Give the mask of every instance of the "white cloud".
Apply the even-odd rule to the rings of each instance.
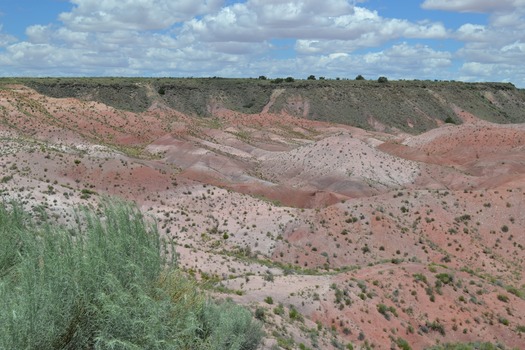
[[[152,30],[165,29],[176,23],[185,21],[197,15],[201,15],[216,11],[222,4],[222,0],[119,0],[70,0],[75,6],[71,12],[60,13],[59,18],[68,28],[76,31],[105,32],[116,30]]]
[[[0,56],[4,65],[21,65],[30,69],[40,67],[52,68],[55,67],[70,67],[74,64],[81,64],[81,57],[76,50],[66,49],[57,50],[54,46],[45,43],[39,44],[34,44],[27,42],[21,42],[10,46],[7,49],[8,55]]]
[[[525,0],[475,1],[425,0],[422,8],[464,12],[483,12],[489,14],[489,21],[485,25],[465,23],[458,28],[446,28],[441,22],[427,21],[415,22],[401,18],[387,18],[368,8],[364,0],[247,0],[222,7],[223,0],[69,0],[75,6],[71,11],[58,15],[61,23],[50,25],[35,24],[26,29],[27,41],[20,41],[0,33],[0,74],[7,75],[22,71],[26,75],[109,75],[256,76],[260,75],[305,77],[311,74],[329,77],[352,77],[362,74],[369,78],[385,75],[391,78],[458,79],[458,72],[451,72],[453,66],[463,63],[461,74],[465,79],[474,80],[476,76],[508,79],[513,68],[524,86],[525,80],[521,67],[525,52]],[[430,46],[433,39],[454,39],[465,44],[456,53]],[[286,47],[273,44],[275,39],[285,39]],[[272,58],[277,51],[287,59]],[[369,53],[358,53],[366,49]]]
[[[45,26],[41,25],[34,25],[26,28],[26,34],[30,43],[35,44],[40,44],[49,43],[54,35],[54,32],[50,25]]]
[[[499,40],[496,34],[492,33],[493,40],[477,41],[467,42],[465,46],[457,51],[457,57],[465,62],[460,71],[462,75],[462,79],[479,81],[483,80],[498,81],[511,81],[520,86],[525,86],[525,67],[523,64],[525,57],[525,41],[519,39],[511,42],[504,36],[508,33],[502,32]]]
[[[504,46],[501,50],[504,54],[515,54],[520,55],[521,59],[525,53],[525,43],[517,42],[512,43],[512,44]]]
[[[521,11],[515,11],[504,13],[496,14],[492,16],[491,21],[491,25],[495,27],[521,27],[524,25],[523,20],[523,14],[525,10]]]
[[[425,0],[421,7],[425,9],[440,10],[462,12],[476,12],[481,13],[504,12],[510,11],[525,6],[525,0],[496,0],[498,1],[490,0]]]
[[[463,41],[474,41],[481,42],[490,41],[489,30],[484,25],[480,25],[467,23],[463,25],[457,30],[456,34],[456,38]]]
[[[16,42],[16,38],[13,36],[7,34],[3,34],[2,31],[3,27],[0,23],[0,48],[3,47],[4,47],[14,42]]]
[[[464,62],[461,68],[462,79],[471,80],[500,80],[507,81],[513,78],[517,84],[523,86],[525,82],[523,63],[525,59],[525,0],[501,0],[497,1],[487,0],[427,0],[422,4],[422,8],[450,11],[484,13],[488,14],[488,24],[478,24],[466,23],[462,25],[453,33],[452,37],[465,43],[456,53],[456,57]]]
[[[383,71],[398,78],[403,78],[407,79],[414,78],[418,75],[422,75],[427,78],[443,78],[438,69],[447,69],[452,63],[452,54],[445,51],[437,51],[425,45],[410,45],[406,43],[402,43],[377,53],[368,53],[363,56],[364,60],[378,68],[382,67]]]
[[[258,13],[259,23],[269,25],[276,25],[284,27],[293,27],[309,25],[324,22],[327,18],[341,16],[352,12],[353,8],[346,0],[329,0],[321,2],[314,0],[290,0],[286,1],[274,0],[249,0],[246,4],[247,7]]]
[[[303,39],[297,40],[296,47],[297,52],[303,54],[313,54],[340,51],[352,52],[359,49],[375,47],[383,44],[389,41],[402,38],[437,39],[444,39],[449,35],[446,30],[441,24],[433,23],[424,23],[416,24],[405,20],[389,19],[384,19],[377,17],[374,19],[367,20],[361,23],[357,21],[350,23],[348,30],[349,35],[346,39],[326,40],[319,40]]]
[[[70,0],[76,6],[69,13],[62,13],[59,17],[65,26],[35,25],[26,28],[27,41],[10,46],[8,52],[1,57],[4,63],[13,66],[32,66],[40,57],[39,69],[68,71],[72,64],[85,66],[87,70],[107,72],[147,72],[151,74],[162,71],[196,72],[200,70],[200,75],[213,74],[218,71],[236,72],[240,75],[246,75],[255,69],[265,70],[269,61],[274,65],[283,65],[283,70],[292,69],[287,74],[292,74],[302,63],[301,59],[279,60],[269,59],[274,49],[270,43],[272,39],[292,38],[298,39],[295,48],[298,53],[315,55],[309,62],[317,61],[330,65],[331,69],[338,70],[336,66],[349,58],[349,53],[359,48],[371,47],[401,38],[444,38],[448,33],[441,23],[413,23],[406,20],[383,18],[375,11],[355,6],[346,0],[328,0],[321,3],[315,0],[252,0],[219,8],[220,0],[182,0],[177,2],[166,0]],[[149,30],[168,29],[167,34],[154,34]],[[182,27],[172,27],[173,23],[183,21]],[[60,59],[68,60],[62,66]],[[203,14],[199,19],[195,14]]]
[[[443,38],[447,36],[447,31],[441,23],[413,23],[406,20],[381,18],[376,11],[372,11],[365,8],[349,6],[347,1],[333,0],[321,4],[317,1],[272,1],[252,0],[246,3],[238,4],[223,9],[217,13],[205,16],[201,19],[195,19],[187,23],[183,30],[183,34],[190,33],[198,40],[210,42],[228,41],[255,42],[277,38],[293,38],[306,41],[298,43],[298,48],[305,48],[304,52],[317,52],[306,48],[308,42],[314,42],[320,40],[336,40],[335,43],[346,42],[346,47],[353,48],[372,46],[394,39],[403,37],[412,38]],[[331,45],[323,45],[325,49]]]
[[[363,75],[368,79],[377,79],[378,76],[383,75],[393,79],[410,79],[414,78],[431,79],[448,79],[457,78],[448,70],[452,62],[452,54],[444,51],[437,51],[424,45],[410,45],[406,43],[402,43],[381,51],[362,54],[350,54],[342,52],[325,55],[315,55],[301,56],[293,59],[281,60],[273,60],[262,62],[257,62],[257,66],[253,71],[270,76],[287,76],[292,72],[294,76],[306,78],[310,73],[317,76],[353,78],[359,74]]]
[[[460,72],[459,79],[469,81],[501,81],[506,82],[521,83],[522,86],[525,81],[525,67],[511,64],[500,63],[496,64],[492,63],[468,62],[461,67]]]

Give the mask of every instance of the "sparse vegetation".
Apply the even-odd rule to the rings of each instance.
[[[434,321],[432,322],[426,322],[426,328],[427,326],[430,330],[435,331],[439,333],[443,336],[445,336],[446,333],[444,325],[442,324],[438,321]]]
[[[136,311],[156,308],[154,301],[170,305],[163,296],[170,282],[197,296],[185,298],[196,306],[234,304],[207,299],[198,289],[217,298],[233,298],[247,304],[272,339],[264,342],[271,348],[312,349],[355,347],[360,349],[407,348],[412,344],[441,344],[458,339],[496,339],[505,331],[504,343],[518,344],[524,331],[520,310],[524,308],[523,218],[520,211],[523,195],[520,164],[525,140],[522,126],[470,123],[475,118],[508,123],[523,120],[524,93],[508,84],[472,84],[431,81],[389,81],[385,84],[363,79],[331,79],[320,76],[316,79],[279,79],[277,84],[270,79],[180,78],[21,79],[32,84],[35,90],[24,88],[17,79],[0,79],[11,84],[0,87],[0,114],[2,121],[0,156],[0,196],[7,201],[17,197],[34,221],[41,244],[45,225],[65,231],[76,240],[86,221],[71,211],[71,203],[84,203],[105,226],[104,207],[98,204],[108,194],[132,199],[158,222],[161,257],[171,257],[171,242],[178,244],[178,264],[162,263],[161,274],[145,287],[128,288],[105,294],[108,307],[137,322],[117,324],[114,329],[135,329],[151,311]],[[0,290],[8,285],[1,278],[16,272],[8,262],[0,273]],[[336,121],[381,132],[367,132],[331,123]],[[17,252],[18,245],[4,236],[6,249]],[[441,127],[446,119],[465,124],[453,127]],[[137,332],[154,333],[156,321]],[[21,256],[6,254],[4,261],[17,261]],[[99,322],[116,322],[114,312]],[[203,318],[196,313],[196,329]]]
[[[13,179],[13,176],[11,175],[7,175],[3,176],[0,180],[0,183],[6,183]]]
[[[378,304],[377,307],[378,312],[382,314],[385,318],[386,320],[390,320],[391,316],[390,317],[391,314],[395,316],[397,316],[397,313],[395,308],[391,306],[392,307],[388,307],[384,304]]]
[[[437,280],[444,284],[450,284],[452,283],[454,279],[452,275],[447,273],[440,273],[435,276]]]
[[[399,349],[404,350],[410,350],[412,349],[409,344],[406,340],[400,337],[399,336],[396,340],[396,343],[399,348]]]
[[[430,347],[425,350],[505,350],[505,347],[501,345],[496,345],[487,342],[483,343],[478,342],[476,343],[462,343],[448,344],[438,345]]]
[[[53,97],[78,97],[90,95],[99,101],[117,108],[134,111],[144,111],[150,106],[151,101],[144,87],[150,85],[158,92],[161,87],[165,88],[164,102],[184,113],[191,115],[210,116],[210,112],[206,108],[207,97],[213,95],[213,91],[224,91],[227,105],[237,111],[246,111],[242,107],[249,101],[254,101],[249,113],[260,112],[269,99],[272,92],[272,83],[282,84],[285,79],[281,78],[269,79],[225,79],[203,78],[199,79],[177,78],[91,78],[87,79],[73,78],[1,78],[0,84],[24,84]],[[480,91],[486,90],[519,93],[511,84],[466,83],[452,82],[386,81],[389,85],[393,84],[404,93],[381,100],[372,87],[378,80],[357,79],[323,80],[316,89],[301,91],[303,97],[313,102],[307,118],[317,115],[324,119],[328,118],[332,121],[352,124],[359,127],[371,128],[359,111],[350,105],[348,98],[332,99],[330,103],[317,103],[326,85],[340,90],[343,95],[348,95],[349,91],[366,104],[372,115],[384,124],[393,126],[412,133],[436,127],[436,123],[431,120],[420,119],[418,123],[411,129],[395,115],[411,115],[412,111],[398,98],[411,100],[418,105],[418,109],[429,115],[442,115],[444,119],[456,117],[454,112],[436,104],[428,93],[421,94],[421,87],[426,86],[445,95],[454,104],[492,121],[517,123],[524,120],[520,105],[506,104],[504,112],[487,104],[485,99],[480,98]],[[283,107],[283,102],[276,102],[275,108]],[[283,93],[282,98],[297,92]],[[133,101],[129,100],[129,95],[135,95]],[[359,92],[353,87],[359,83]],[[299,117],[303,112],[297,111]]]
[[[498,300],[503,302],[505,303],[509,302],[509,299],[507,295],[499,294],[498,293],[497,298]]]

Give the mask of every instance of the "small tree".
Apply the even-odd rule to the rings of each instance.
[[[260,75],[258,79],[261,80],[267,80],[267,77],[263,75],[261,75],[261,77]]]
[[[292,77],[287,77],[286,79],[285,77],[285,82],[294,82],[294,78]]]
[[[358,75],[355,79],[356,80],[365,80],[365,79],[362,75]]]
[[[307,80],[316,80],[316,77],[313,75],[311,75],[307,77]]]
[[[381,83],[387,83],[388,81],[387,77],[382,76],[378,78],[378,82]]]

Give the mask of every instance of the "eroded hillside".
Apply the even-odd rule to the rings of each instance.
[[[415,350],[446,342],[487,341],[524,349],[525,314],[524,207],[525,199],[525,125],[512,123],[523,121],[524,92],[506,84],[476,84],[425,82],[393,82],[383,85],[372,82],[322,81],[273,84],[268,81],[242,81],[221,79],[78,81],[60,79],[6,84],[0,90],[0,192],[3,198],[17,198],[38,216],[45,208],[58,222],[73,225],[75,204],[97,205],[100,196],[115,195],[136,202],[143,211],[157,220],[162,236],[176,242],[180,266],[222,298],[226,296],[251,307],[264,322],[267,333],[265,348],[338,348],[351,343],[357,348],[390,349],[408,343]],[[458,124],[443,123],[448,117]]]
[[[499,123],[517,123],[525,121],[522,111],[525,107],[525,92],[506,83],[478,83],[415,81],[393,81],[386,83],[371,81],[333,80],[299,80],[292,82],[275,83],[270,80],[248,79],[178,79],[100,78],[96,79],[52,78],[34,79],[14,79],[48,96],[59,98],[73,97],[83,100],[100,102],[116,108],[142,113],[155,104],[160,104],[189,115],[205,117],[215,117],[223,108],[245,114],[268,112],[278,114],[282,112],[295,116],[320,121],[335,122],[371,130],[392,132],[398,130],[414,134],[433,129],[448,120],[460,123],[457,113],[461,111],[471,113],[484,120]]]

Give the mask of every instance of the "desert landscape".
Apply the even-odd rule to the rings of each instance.
[[[0,78],[0,195],[4,201],[17,200],[39,220],[43,209],[58,225],[75,225],[75,209],[82,205],[96,209],[104,198],[117,197],[132,202],[157,225],[162,238],[174,243],[179,268],[215,298],[228,298],[250,309],[265,329],[262,349],[425,349],[448,343],[491,343],[506,349],[525,349],[525,91],[507,83],[469,83],[434,81],[386,81],[325,80],[282,82],[259,79]]]

